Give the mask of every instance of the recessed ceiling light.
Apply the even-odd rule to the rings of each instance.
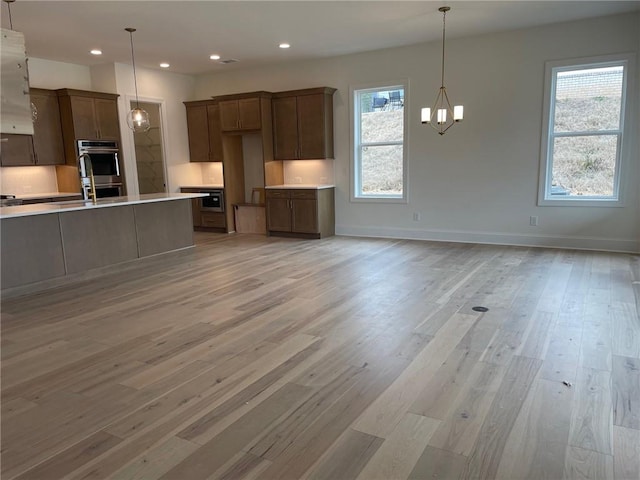
[[[212,60],[218,60],[222,57],[219,56],[221,55],[213,54],[208,57]]]
[[[102,51],[98,49],[93,49],[89,52],[93,55],[101,55],[102,53]]]
[[[279,46],[279,48],[283,49],[287,49],[290,48],[290,44],[286,43],[281,43]]]
[[[161,63],[160,62],[160,67],[165,68],[169,68],[170,66],[170,64],[165,62]]]

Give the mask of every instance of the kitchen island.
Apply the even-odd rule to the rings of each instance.
[[[55,286],[65,280],[79,279],[91,272],[100,273],[114,265],[194,246],[191,207],[191,199],[202,195],[197,193],[183,194],[169,194],[161,193],[99,199],[95,204],[90,201],[76,201],[0,207],[1,265],[1,288],[3,297],[32,292]]]

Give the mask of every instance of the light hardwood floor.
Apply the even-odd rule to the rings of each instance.
[[[640,321],[638,313],[640,258],[632,255],[545,249],[336,237],[313,241],[244,236],[197,234],[197,248],[145,261],[108,276],[2,303],[2,479],[360,479],[555,479],[640,479]],[[486,314],[472,310],[475,305],[490,308]]]

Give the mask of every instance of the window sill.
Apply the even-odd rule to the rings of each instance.
[[[551,206],[556,207],[609,207],[624,207],[624,203],[618,199],[593,199],[585,198],[584,200],[571,198],[573,199],[544,199],[538,201],[537,205],[541,207]]]
[[[352,203],[376,203],[399,204],[408,204],[407,198],[395,197],[369,196],[353,197],[352,195],[351,200]]]

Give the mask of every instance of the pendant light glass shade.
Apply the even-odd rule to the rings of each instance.
[[[134,133],[147,132],[150,128],[149,114],[145,110],[138,107],[133,109],[128,113],[127,118],[127,123],[130,129],[134,131]]]
[[[134,82],[136,98],[136,108],[132,109],[127,115],[127,123],[129,128],[135,133],[140,133],[148,131],[151,127],[148,112],[147,112],[139,106],[135,62],[132,33],[137,29],[129,27],[124,30],[130,33],[130,37],[133,73],[134,73]]]

